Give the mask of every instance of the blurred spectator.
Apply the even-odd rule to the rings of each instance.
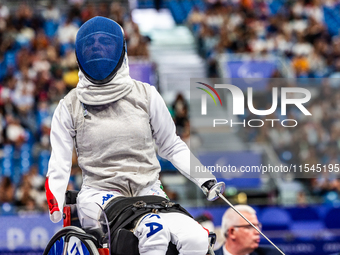
[[[45,178],[43,176],[39,175],[37,166],[33,165],[28,173],[22,176],[22,180],[17,189],[15,195],[15,200],[16,200],[15,204],[20,207],[20,211],[31,211],[42,210],[45,208],[46,200],[45,194],[44,187]]]
[[[177,134],[180,135],[182,134],[185,124],[188,120],[188,106],[186,101],[181,93],[180,93],[178,94],[177,94],[176,98],[172,105],[173,117],[176,126],[177,132]]]
[[[100,16],[108,17],[110,12],[110,8],[108,3],[102,2],[100,3],[99,4],[97,12],[97,15]]]
[[[47,46],[48,48],[49,43],[48,39],[44,31],[45,30],[40,29],[37,33],[35,37],[32,41],[32,46],[35,51],[46,50]],[[41,52],[40,51],[40,56],[45,53]],[[49,69],[48,66],[45,68]]]
[[[54,6],[52,1],[48,4],[47,8],[42,11],[42,16],[45,21],[50,21],[59,22],[60,16],[60,12],[58,8]]]
[[[6,120],[5,120],[7,124],[5,131],[5,141],[6,143],[10,143],[18,147],[19,147],[24,143],[25,139],[25,131],[24,129],[18,120],[13,117],[13,116],[9,114],[7,115],[6,116]]]
[[[58,40],[61,44],[62,45],[66,45],[68,44],[73,45],[75,41],[76,37],[76,34],[79,28],[75,23],[73,23],[72,17],[69,16],[63,24],[59,26],[57,33],[58,35]]]
[[[16,190],[15,197],[15,201],[16,199],[15,205],[22,207],[29,203],[29,200],[33,198],[35,194],[35,190],[33,189],[29,179],[28,175],[23,175],[22,178],[21,182],[19,186]]]
[[[138,25],[131,20],[130,21],[125,23],[124,28],[128,29],[125,31],[126,35],[126,40],[128,44],[127,51],[128,49],[128,55],[131,56],[149,58],[148,47],[149,38],[145,37],[140,34]]]
[[[89,2],[88,2],[82,10],[81,15],[81,19],[83,23],[92,18],[96,16],[97,16],[97,11],[93,3]]]
[[[292,65],[295,71],[296,76],[299,78],[308,77],[308,75],[310,68],[309,64],[308,59],[309,58],[305,57],[301,54],[302,55],[298,55],[292,59]]]
[[[29,69],[27,67],[23,67],[21,70],[21,74],[18,79],[15,88],[12,100],[17,109],[24,114],[28,112],[33,108],[34,104],[35,85],[30,77],[29,73]]]
[[[0,204],[5,203],[13,203],[14,201],[14,199],[15,187],[10,178],[11,177],[3,176],[1,177],[0,188]]]
[[[29,195],[26,199],[26,200],[25,204],[18,209],[18,214],[20,215],[24,214],[25,215],[29,213],[35,213],[39,212],[39,210],[36,204],[34,199],[30,196]]]
[[[9,17],[10,13],[8,7],[6,5],[5,6],[1,0],[0,2],[0,19],[5,19],[5,20]]]
[[[297,206],[301,207],[305,207],[308,205],[307,196],[306,198],[306,193],[303,191],[299,191],[297,195]]]
[[[109,18],[117,22],[119,25],[124,26],[124,16],[126,12],[123,6],[117,2],[112,2],[110,9]]]
[[[39,175],[38,167],[36,165],[32,165],[30,170],[27,175],[28,180],[30,183],[33,189],[39,190],[43,188],[44,187],[45,179],[42,175]]]
[[[135,34],[130,35],[129,43],[128,54],[129,56],[133,56],[144,57],[148,58],[148,53],[147,42],[148,44],[147,38],[143,37],[137,30]]]
[[[201,12],[197,6],[194,6],[190,13],[188,17],[188,24],[193,30],[196,33],[200,24],[204,21],[205,15],[203,12]]]

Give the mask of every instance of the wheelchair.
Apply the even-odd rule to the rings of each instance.
[[[86,228],[82,228],[78,216],[78,212],[76,200],[79,191],[67,191],[65,200],[66,204],[63,211],[63,228],[56,232],[47,245],[44,251],[43,255],[139,255],[138,246],[138,238],[133,234],[132,230],[138,223],[142,216],[148,213],[166,212],[180,212],[192,217],[184,208],[161,197],[155,196],[127,197],[118,197],[111,200],[107,205],[98,218],[96,227]],[[209,245],[207,254],[214,255],[213,246],[216,241],[216,233],[209,232]],[[168,248],[166,255],[179,255],[175,245],[170,242]]]

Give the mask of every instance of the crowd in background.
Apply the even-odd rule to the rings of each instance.
[[[273,128],[268,124],[260,128],[247,128],[243,136],[246,142],[268,143],[272,145],[281,162],[298,166],[307,164],[311,167],[320,164],[327,167],[327,172],[322,167],[322,173],[318,173],[314,170],[299,175],[307,179],[300,179],[313,195],[326,196],[331,193],[338,197],[340,190],[339,172],[335,168],[340,159],[340,122],[339,118],[340,86],[340,40],[338,27],[332,31],[333,20],[326,19],[326,14],[331,16],[333,9],[335,15],[334,20],[338,18],[340,1],[334,0],[323,1],[317,0],[305,0],[289,1],[242,0],[238,1],[210,1],[205,11],[195,7],[192,11],[187,20],[198,42],[200,54],[208,60],[209,67],[208,71],[209,77],[221,77],[217,63],[218,57],[220,53],[246,54],[251,57],[264,57],[270,55],[279,56],[287,62],[295,78],[313,78],[318,79],[318,85],[312,87],[313,97],[306,105],[312,116],[307,118],[297,107],[289,107],[285,119],[294,119],[298,121],[298,126],[292,129],[285,128],[277,121]],[[254,105],[259,109],[269,109],[272,104],[272,88],[273,84],[269,84],[267,90],[256,94],[254,98]],[[282,119],[280,112],[280,106],[276,111],[266,119]],[[248,113],[244,116],[245,120],[262,118]],[[277,70],[271,78],[283,78]],[[292,83],[287,86],[300,86]]]
[[[283,1],[277,0],[269,1],[241,0],[239,1],[211,1],[204,12],[195,6],[189,16],[187,22],[192,29],[198,42],[200,53],[204,58],[208,58],[210,63],[210,76],[214,77],[217,73],[216,66],[216,56],[220,53],[245,53],[251,56],[274,54],[287,58],[294,72],[296,77],[337,77],[340,70],[340,38],[330,31],[325,21],[324,8],[338,9],[339,1],[335,0],[322,1],[318,0],[311,0]],[[275,3],[279,4],[276,8]]]
[[[90,2],[84,3],[75,0],[73,5],[68,6],[67,11],[62,11],[51,3],[43,8],[34,8],[23,2],[13,10],[0,2],[0,154],[0,204],[5,211],[12,211],[11,205],[17,205],[20,210],[31,211],[40,211],[46,210],[44,184],[50,150],[50,144],[49,137],[52,115],[58,103],[78,82],[78,69],[76,57],[74,53],[74,44],[77,31],[82,24],[91,18],[98,15],[108,17],[116,21],[124,28],[128,55],[143,58],[148,58],[148,40],[139,33],[138,26],[132,20],[126,9],[118,2],[94,4]],[[81,171],[77,165],[76,157],[74,156],[69,189],[80,189],[81,181]]]
[[[274,122],[274,126],[266,125],[260,128],[251,128],[247,127],[243,135],[245,141],[270,144],[278,156],[281,162],[295,166],[299,173],[295,176],[306,179],[298,179],[305,184],[311,195],[322,196],[326,198],[328,194],[336,194],[337,200],[340,192],[340,171],[339,167],[340,153],[340,88],[332,87],[330,79],[324,78],[321,82],[320,87],[311,89],[315,94],[308,103],[304,104],[306,108],[312,115],[308,116],[304,115],[295,105],[287,106],[287,116],[281,116],[281,107],[279,106],[276,112],[268,116],[256,116],[248,112],[245,116],[246,121],[253,119],[276,119],[281,120]],[[271,88],[266,91],[258,94],[254,97],[254,105],[259,109],[269,109],[272,104],[272,91]],[[279,122],[284,119],[293,119],[297,121],[297,126],[293,128],[286,128]],[[309,164],[310,171],[305,172],[305,164]],[[294,123],[285,123],[292,126]],[[274,82],[276,88],[278,84]],[[315,168],[319,165],[320,169]]]

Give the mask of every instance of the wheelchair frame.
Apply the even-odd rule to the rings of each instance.
[[[130,249],[132,247],[136,247],[131,255],[139,255],[138,248],[138,240],[131,231],[124,228],[120,229],[116,235],[120,235],[115,239],[116,251],[117,252],[110,254],[110,250],[111,240],[108,240],[109,243],[105,243],[103,237],[104,237],[101,233],[94,231],[90,231],[86,232],[81,226],[78,217],[76,203],[76,198],[78,194],[78,191],[67,191],[65,195],[65,200],[66,204],[63,210],[63,228],[56,233],[50,240],[45,249],[43,255],[52,255],[58,254],[67,255],[69,241],[71,237],[75,237],[79,239],[89,252],[90,255],[120,255],[127,254],[123,247],[119,247],[122,245],[116,240],[129,240],[123,243]],[[209,234],[210,245],[207,254],[214,255],[213,246],[216,241],[216,234],[211,232]],[[170,242],[166,255],[176,255],[178,252],[175,245]],[[54,247],[55,251],[50,254],[51,247]],[[60,239],[64,238],[63,241]]]

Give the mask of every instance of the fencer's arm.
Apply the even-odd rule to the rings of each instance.
[[[62,100],[61,99],[54,113],[52,120],[50,138],[52,149],[52,151],[48,166],[48,170],[45,185],[47,201],[49,206],[50,216],[51,221],[56,222],[60,221],[62,217],[63,206],[65,198],[65,194],[70,175],[72,163],[73,141],[72,137],[74,130],[72,126],[72,120],[70,114]]]
[[[150,120],[151,126],[153,133],[153,137],[155,140],[158,147],[158,153],[161,157],[166,159],[170,161],[183,175],[192,181],[198,186],[201,187],[203,183],[212,180],[216,181],[216,178],[210,173],[211,177],[207,178],[194,178],[190,176],[190,160],[196,160],[200,164],[198,160],[190,151],[188,147],[176,134],[176,128],[172,118],[168,110],[162,97],[153,86],[151,86],[150,109]]]

